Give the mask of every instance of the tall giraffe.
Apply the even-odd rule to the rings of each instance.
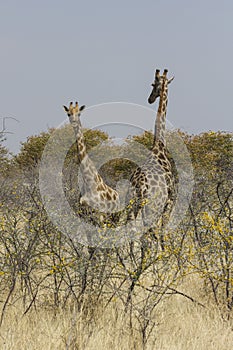
[[[168,95],[168,85],[173,79],[168,80],[167,75],[168,71],[165,69],[162,76],[157,68],[155,75],[154,83],[152,84],[153,88],[148,100],[150,104],[156,101],[156,97],[160,98],[156,119],[153,145],[150,154],[144,164],[135,171],[131,178],[131,186],[132,184],[131,195],[133,198],[132,210],[136,219],[138,214],[141,211],[144,225],[151,231],[151,227],[156,227],[156,225],[165,212],[170,211],[175,197],[175,180],[172,170],[172,166],[168,156],[168,152],[166,146],[165,136],[166,118]]]
[[[69,118],[69,120],[73,128],[76,140],[77,149],[78,153],[78,158],[80,166],[79,169],[82,178],[83,184],[83,190],[81,195],[80,204],[84,204],[89,206],[92,208],[104,213],[110,214],[117,211],[120,204],[118,192],[113,189],[107,185],[99,174],[94,164],[87,154],[82,127],[80,119],[81,111],[84,111],[85,106],[79,106],[77,101],[74,106],[71,101],[69,107],[63,106],[63,107]]]

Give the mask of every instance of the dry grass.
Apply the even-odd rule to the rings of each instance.
[[[54,316],[54,313],[48,310],[34,311],[22,317],[22,313],[19,306],[11,306],[8,310],[1,329],[0,338],[0,349],[9,350],[53,350],[58,349],[81,350],[104,349],[119,350],[142,349],[140,334],[136,332],[132,335],[126,325],[126,321],[116,303],[96,319],[88,322],[83,320],[83,314],[76,312],[61,311]],[[195,305],[190,301],[180,296],[174,296],[163,301],[156,309],[156,316],[157,326],[155,327],[147,345],[146,349],[169,350],[231,350],[233,345],[233,331],[229,322],[224,322],[219,313],[213,306],[205,308]],[[187,292],[192,290],[192,296],[201,298],[195,279],[181,288]]]
[[[177,296],[163,305],[163,309],[160,314],[160,325],[157,330],[158,336],[156,342],[156,349],[167,350],[228,350],[232,349],[233,343],[233,333],[230,325],[224,322],[217,310],[203,309],[184,300]]]

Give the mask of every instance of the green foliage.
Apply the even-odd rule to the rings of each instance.
[[[22,142],[22,145],[19,153],[16,155],[15,160],[18,165],[22,168],[29,168],[37,166],[40,160],[45,146],[47,142],[53,131],[53,129],[51,129],[47,132],[43,132],[39,135],[32,136],[28,137],[26,142]]]
[[[143,134],[139,135],[133,136],[132,140],[141,144],[147,148],[147,149],[151,149],[153,144],[153,135],[151,131],[145,131]]]
[[[8,169],[10,154],[8,150],[3,144],[6,139],[5,137],[4,130],[0,131],[0,175],[6,174],[6,173]]]
[[[215,180],[230,176],[230,172],[232,172],[233,156],[233,134],[224,132],[206,132],[199,135],[194,135],[190,136],[186,134],[183,134],[185,142],[190,152],[195,171],[198,176],[203,176],[207,177],[211,180]]]
[[[84,129],[84,136],[85,142],[87,149],[87,151],[91,150],[92,148],[97,146],[101,143],[108,140],[108,136],[107,133],[97,129],[98,130],[88,129]]]
[[[27,168],[36,167],[39,163],[43,153],[46,144],[55,131],[58,134],[57,139],[60,137],[60,144],[59,142],[56,149],[57,155],[61,151],[64,144],[64,137],[67,139],[73,138],[73,130],[68,126],[66,126],[57,130],[51,128],[46,132],[42,132],[38,135],[28,137],[27,141],[22,143],[22,146],[19,153],[15,156],[15,160],[18,165],[22,168]],[[92,130],[88,129],[84,131],[84,135],[87,148],[87,151],[96,146],[100,143],[108,139],[107,134],[99,130]],[[75,143],[71,148],[68,153],[68,157],[75,157],[77,151]]]
[[[0,173],[2,174],[6,172],[8,168],[9,162],[10,162],[9,157],[10,156],[9,152],[6,147],[4,147],[1,143],[0,141]]]

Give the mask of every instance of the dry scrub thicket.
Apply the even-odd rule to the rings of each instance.
[[[151,348],[159,327],[159,310],[167,298],[178,297],[200,309],[200,313],[209,312],[209,303],[215,303],[224,322],[231,322],[233,302],[233,186],[232,135],[223,133],[206,133],[198,136],[182,135],[192,156],[195,178],[195,186],[188,212],[179,227],[174,231],[163,232],[163,248],[160,243],[161,230],[155,230],[153,235],[147,234],[119,246],[113,246],[107,249],[85,247],[57,230],[50,221],[41,201],[38,185],[38,165],[41,157],[35,157],[36,148],[42,150],[47,138],[47,134],[31,138],[22,147],[20,154],[9,161],[2,145],[0,151],[1,168],[0,181],[1,204],[0,209],[0,326],[3,327],[15,306],[20,302],[20,311],[17,318],[30,317],[30,313],[52,312],[57,318],[62,311],[70,316],[70,333],[61,335],[64,348],[81,349],[77,325],[85,324],[89,329],[89,338],[94,331],[100,319],[107,318],[113,308],[117,335],[124,334],[130,339],[132,348]],[[80,216],[86,213],[76,206],[78,195],[71,187],[77,166],[71,166],[72,151],[64,170],[64,187],[71,204]],[[185,292],[181,284],[186,280],[200,280],[200,293]],[[110,173],[114,184],[114,174],[129,172],[127,166],[119,161],[110,165],[118,169],[118,173],[105,167],[105,174]],[[137,142],[148,143],[148,133],[140,137],[135,137]],[[106,136],[99,134],[95,135],[98,141]]]

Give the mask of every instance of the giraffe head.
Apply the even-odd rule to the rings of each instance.
[[[148,99],[148,103],[153,104],[160,95],[162,86],[164,81],[168,84],[174,79],[174,76],[170,79],[167,78],[168,69],[164,69],[163,75],[160,75],[160,70],[158,69],[156,69],[155,75],[155,79],[152,85],[153,88],[151,93]]]
[[[69,107],[69,108],[63,105],[63,107],[68,116],[71,123],[75,122],[77,121],[77,117],[80,117],[81,113],[81,111],[83,111],[85,107],[85,105],[82,105],[80,108],[77,101],[74,106],[72,102],[70,102]]]

